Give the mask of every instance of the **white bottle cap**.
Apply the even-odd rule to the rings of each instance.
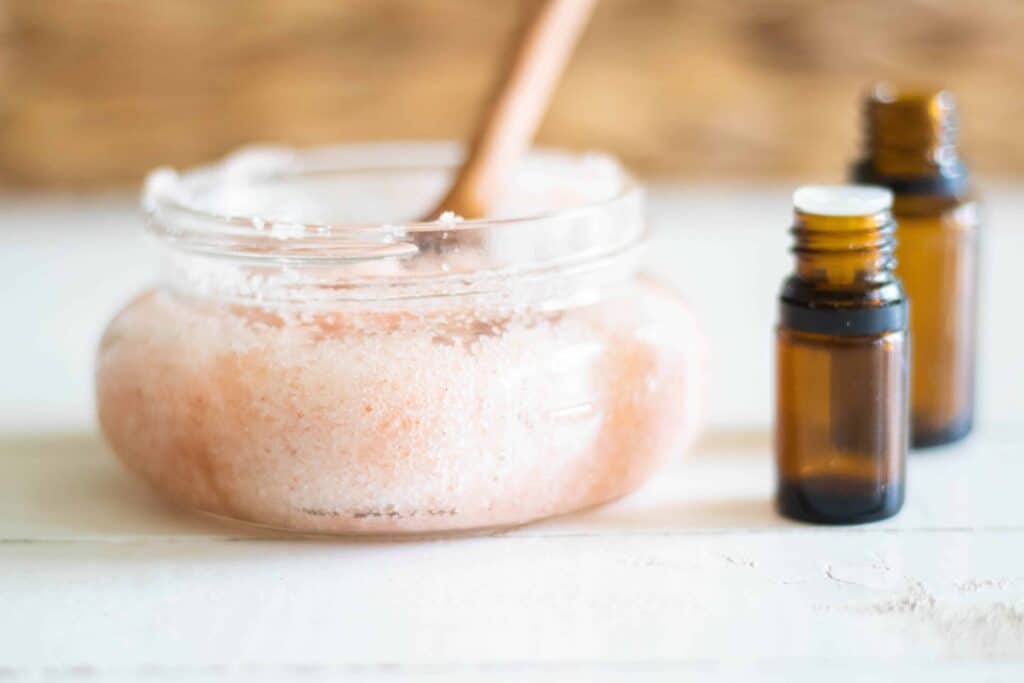
[[[793,195],[793,203],[796,210],[801,213],[825,216],[865,216],[891,209],[893,196],[890,190],[881,187],[869,185],[808,185],[798,188]]]

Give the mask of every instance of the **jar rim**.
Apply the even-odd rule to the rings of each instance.
[[[187,195],[203,184],[285,181],[331,174],[353,177],[419,172],[453,172],[462,156],[461,147],[450,142],[403,142],[351,144],[300,149],[281,147],[247,147],[214,163],[179,172],[169,167],[156,168],[147,176],[141,198],[150,232],[185,249],[207,252],[226,252],[237,257],[240,240],[257,255],[314,258],[326,253],[329,258],[374,258],[416,253],[415,239],[433,232],[454,233],[487,230],[507,230],[622,211],[631,212],[633,204],[641,213],[643,189],[616,159],[606,155],[580,154],[549,148],[533,150],[528,157],[536,160],[548,158],[592,163],[617,185],[603,196],[561,207],[479,219],[462,219],[452,216],[436,220],[360,221],[290,220],[280,217],[239,212],[220,212],[204,208]]]

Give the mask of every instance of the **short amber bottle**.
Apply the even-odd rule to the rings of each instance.
[[[911,444],[917,448],[949,443],[965,437],[972,428],[974,408],[976,301],[978,266],[978,211],[968,189],[968,173],[956,150],[957,125],[955,103],[949,92],[938,90],[898,90],[884,83],[874,87],[867,98],[865,110],[867,129],[864,159],[854,166],[853,180],[888,187],[895,195],[893,212],[898,224],[898,274],[904,283],[910,303],[910,329],[913,340],[911,383]]]
[[[893,272],[894,224],[890,210],[892,194],[883,188],[863,186],[807,186],[794,193],[796,270],[785,282],[780,299],[780,321],[777,332],[776,422],[777,506],[783,515],[810,522],[833,524],[859,523],[886,518],[899,511],[904,500],[906,451],[908,446],[908,368],[907,303],[901,283]]]

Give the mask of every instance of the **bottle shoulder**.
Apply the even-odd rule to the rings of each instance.
[[[908,219],[951,217],[956,218],[957,222],[967,225],[976,225],[979,221],[979,203],[974,193],[960,195],[934,195],[898,194],[894,195],[893,214],[897,221]]]
[[[806,280],[795,274],[788,277],[783,284],[780,299],[791,304],[811,308],[874,308],[896,304],[906,300],[906,296],[902,283],[895,274],[887,273],[880,278],[869,282],[857,282],[844,286],[828,286],[822,283]]]
[[[782,324],[775,331],[777,342],[788,345],[807,347],[819,347],[825,349],[840,347],[853,347],[866,345],[877,346],[883,349],[891,349],[898,350],[906,347],[909,335],[906,329],[898,329],[885,331],[873,334],[853,335],[839,335],[795,329]]]
[[[875,335],[907,329],[907,301],[902,285],[896,277],[878,286],[861,290],[849,289],[822,289],[793,275],[784,284],[779,303],[780,325],[783,328],[833,336],[854,336]]]

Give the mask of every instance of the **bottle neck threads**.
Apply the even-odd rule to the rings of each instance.
[[[796,257],[796,270],[784,285],[780,300],[780,324],[790,329],[829,335],[872,335],[905,328],[906,318],[905,294],[894,272],[895,226],[891,210],[893,195],[889,190],[873,186],[849,185],[845,186],[805,186],[794,192],[795,221],[791,231],[795,242],[792,250]]]
[[[897,90],[887,84],[880,84],[872,88],[865,101],[864,116],[865,126],[864,157],[853,169],[856,181],[888,186],[897,193],[918,194],[958,194],[966,187],[967,173],[957,153],[957,117],[955,101],[947,90]]]
[[[895,226],[890,211],[886,210],[864,216],[824,216],[797,212],[794,226],[791,231],[795,239],[793,250],[797,260],[797,275],[803,280],[829,286],[842,286],[871,285],[889,277],[894,266]]]

